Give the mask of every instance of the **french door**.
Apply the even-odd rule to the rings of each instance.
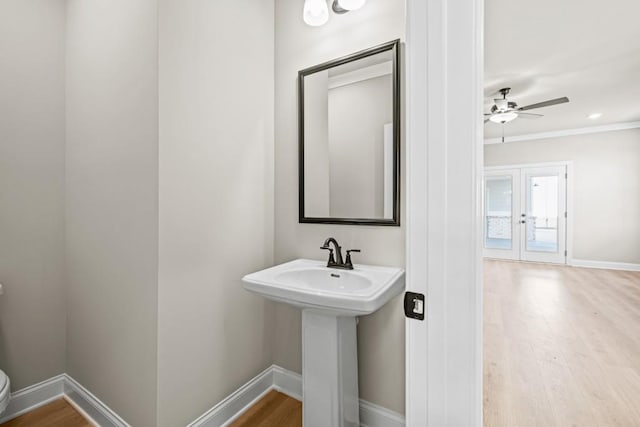
[[[525,166],[527,167],[486,168],[484,176],[484,257],[566,264],[567,230],[567,165],[541,166]]]

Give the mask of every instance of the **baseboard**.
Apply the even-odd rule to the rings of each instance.
[[[360,424],[364,427],[405,427],[405,419],[402,415],[383,407],[364,400],[360,399]]]
[[[87,412],[74,401],[69,398],[68,396],[64,395],[63,394],[63,399],[78,412],[94,427],[101,427]]]
[[[80,410],[83,414],[87,418],[96,425],[102,427],[131,427],[125,421],[106,405],[79,383],[70,376],[65,374],[64,389],[65,398],[74,406]]]
[[[198,418],[186,427],[218,427],[227,425],[231,422],[257,401],[273,387],[273,366],[266,369]]]
[[[63,397],[64,393],[64,385],[65,375],[62,374],[20,390],[11,394],[11,399],[5,411],[0,418],[0,424],[5,422],[31,411],[52,401]]]
[[[131,427],[106,405],[67,374],[61,374],[42,382],[12,393],[10,403],[0,419],[1,424],[49,403],[57,399],[64,398],[94,425],[101,427]]]
[[[79,411],[93,424],[100,427],[130,427],[123,419],[73,378],[66,374],[62,374],[55,377],[13,393],[10,403],[0,420],[1,424],[57,399],[64,398]],[[301,375],[273,364],[187,426],[188,427],[222,427],[228,425],[269,391],[274,389],[298,400],[302,400],[302,379]],[[360,419],[362,427],[403,427],[406,421],[402,415],[380,406],[360,399]]]
[[[189,425],[188,427],[219,427],[228,425],[272,388],[298,400],[302,400],[302,378],[300,374],[285,369],[276,365],[272,365],[215,406]],[[402,415],[395,412],[361,399],[360,404],[360,421],[362,427],[405,427],[405,420]]]
[[[640,271],[640,264],[628,263],[601,261],[584,260],[576,259],[571,260],[571,265],[575,267],[593,268],[602,269],[620,270],[629,271]]]
[[[273,373],[273,388],[297,400],[302,401],[302,376],[299,374],[285,369],[276,365],[272,365]]]

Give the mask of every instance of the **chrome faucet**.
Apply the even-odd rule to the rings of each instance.
[[[356,249],[346,250],[347,254],[345,262],[343,261],[342,250],[341,252],[342,247],[338,243],[335,238],[330,237],[325,240],[324,244],[320,248],[324,250],[329,250],[329,258],[327,263],[327,267],[329,268],[346,269],[351,270],[354,268],[351,259],[351,252],[360,252],[360,249]],[[333,244],[334,248],[331,248],[330,244]],[[334,256],[334,249],[335,251],[335,259]]]

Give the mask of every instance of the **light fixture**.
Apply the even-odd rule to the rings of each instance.
[[[327,4],[325,0],[305,0],[303,11],[303,18],[305,23],[311,26],[319,26],[324,25],[328,21],[329,17],[329,13]]]
[[[329,18],[329,12],[327,4],[327,0],[304,0],[303,17],[305,23],[311,26],[320,26],[325,24]],[[332,0],[332,11],[337,14],[342,14],[362,8],[366,4],[366,0]]]
[[[518,117],[518,113],[512,111],[510,112],[506,112],[494,114],[493,115],[489,117],[489,120],[495,123],[506,123],[511,121],[517,118]]]
[[[602,113],[592,113],[587,116],[588,118],[593,120],[596,119],[600,118],[602,115]]]
[[[333,11],[337,13],[343,13],[359,9],[365,5],[366,0],[334,0],[332,7]]]

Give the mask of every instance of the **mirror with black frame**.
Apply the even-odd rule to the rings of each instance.
[[[299,221],[303,223],[361,224],[399,226],[400,186],[400,41],[396,40],[379,46],[299,71]]]

